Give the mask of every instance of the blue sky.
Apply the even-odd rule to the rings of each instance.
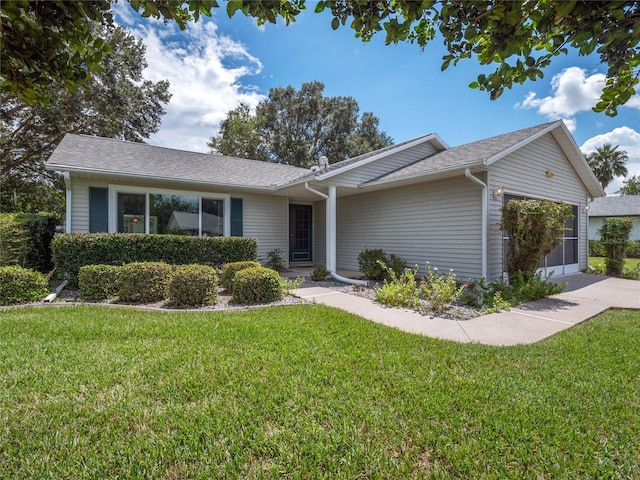
[[[218,132],[220,122],[241,100],[253,106],[265,98],[270,88],[291,85],[298,89],[303,82],[317,80],[325,83],[325,96],[354,96],[362,112],[371,111],[380,119],[380,128],[398,142],[432,132],[437,133],[452,146],[558,119],[565,120],[579,147],[590,152],[603,143],[611,143],[628,152],[629,175],[640,174],[640,96],[636,95],[614,118],[592,112],[606,68],[594,57],[580,57],[575,54],[556,58],[543,79],[507,90],[497,101],[490,101],[487,93],[469,89],[468,85],[478,74],[491,70],[470,59],[441,73],[440,68],[444,48],[437,38],[423,53],[416,45],[404,44],[385,46],[383,33],[363,44],[347,26],[332,31],[330,15],[306,11],[291,25],[268,25],[258,28],[253,20],[239,14],[229,19],[223,9],[215,12],[213,17],[191,25],[182,33],[175,25],[141,19],[126,3],[117,5],[117,19],[146,44],[148,64],[144,75],[151,80],[169,79],[173,96],[159,132],[149,139],[151,144],[196,151],[207,151],[206,140]],[[614,193],[622,183],[619,179],[608,188],[607,193]]]

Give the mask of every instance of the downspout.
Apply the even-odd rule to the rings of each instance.
[[[72,194],[70,173],[67,171],[63,173],[63,177],[66,189],[65,196],[65,203],[66,201],[65,210],[65,233],[71,233],[71,222],[72,200]]]
[[[476,177],[472,175],[469,168],[465,168],[465,175],[468,179],[482,187],[482,217],[481,221],[482,229],[481,235],[482,251],[481,268],[482,274],[482,278],[487,279],[488,270],[487,267],[488,238],[487,234],[488,226],[488,208],[487,185]]]
[[[338,275],[336,271],[336,190],[335,186],[329,186],[329,196],[312,188],[305,182],[304,187],[308,190],[316,194],[325,199],[326,203],[326,210],[325,214],[326,226],[326,267],[333,278],[341,282],[346,283],[367,286],[368,282],[361,280],[351,279]]]

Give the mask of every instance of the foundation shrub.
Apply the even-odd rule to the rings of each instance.
[[[224,267],[221,276],[221,284],[226,290],[231,291],[233,286],[234,279],[236,274],[240,271],[249,268],[258,267],[262,266],[258,262],[254,261],[241,261],[239,262],[235,262],[227,263]]]
[[[331,272],[324,266],[316,266],[310,275],[311,280],[317,282],[323,281],[326,277],[330,275]]]
[[[389,279],[385,279],[383,285],[374,287],[375,300],[384,305],[398,307],[398,306],[415,307],[419,305],[420,293],[416,283],[416,276],[418,272],[418,265],[414,269],[406,268],[399,277],[391,268],[384,266]]]
[[[397,277],[401,276],[407,267],[406,261],[394,254],[388,254],[382,249],[366,249],[358,254],[358,262],[360,271],[368,278],[372,280],[390,280],[390,271],[394,272]]]
[[[172,267],[166,263],[160,262],[134,262],[122,266],[116,284],[119,301],[134,303],[151,303],[160,301],[167,298],[169,281],[172,273]]]
[[[170,235],[142,234],[114,234],[98,233],[96,234],[56,234],[52,244],[53,258],[57,274],[62,278],[67,279],[72,286],[77,285],[79,267],[86,265],[97,264],[120,265],[135,262],[163,262],[174,265],[195,264],[213,265],[217,267],[229,262],[257,260],[257,241],[251,238],[241,237],[201,237]]]
[[[446,310],[448,306],[460,297],[465,287],[464,285],[458,286],[454,272],[450,270],[447,276],[440,274],[436,268],[431,268],[430,263],[426,262],[426,274],[421,283],[420,288],[422,298],[428,302],[430,308],[438,314]]]
[[[267,260],[265,263],[265,267],[272,269],[278,272],[283,272],[286,268],[286,263],[283,251],[280,249],[275,249],[267,253]]]
[[[118,291],[117,286],[117,282],[121,267],[110,265],[87,265],[80,267],[78,278],[78,283],[82,298],[89,300],[101,300],[111,298],[116,296]]]
[[[48,282],[48,278],[41,273],[30,269],[26,269],[18,266],[5,266],[0,268],[0,305],[15,305],[25,303],[40,301],[49,293]]]
[[[232,292],[232,302],[238,304],[249,304],[269,303],[279,300],[283,297],[283,293],[278,272],[264,267],[252,267],[237,272],[233,281]]]
[[[218,277],[214,268],[204,265],[193,265],[179,266],[175,268],[169,283],[169,300],[172,305],[181,308],[205,306],[215,304],[218,299]]]

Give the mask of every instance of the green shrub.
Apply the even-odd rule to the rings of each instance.
[[[310,275],[311,280],[316,282],[323,281],[326,277],[330,275],[331,272],[324,266],[316,266]]]
[[[416,277],[418,270],[417,266],[413,269],[406,268],[402,274],[398,277],[393,270],[385,266],[390,279],[385,279],[383,285],[379,287],[374,287],[375,300],[382,304],[395,307],[400,306],[415,307],[419,305],[419,290],[416,284]]]
[[[25,263],[27,249],[28,233],[23,222],[19,221],[15,214],[0,214],[0,266],[23,266]]]
[[[172,305],[181,308],[202,306],[215,304],[218,299],[218,277],[214,268],[204,265],[192,265],[180,266],[175,268],[169,284],[169,300]]]
[[[221,284],[226,290],[231,291],[233,286],[234,276],[240,271],[249,268],[258,267],[262,266],[258,262],[252,261],[242,261],[238,262],[232,262],[225,265],[222,272],[221,279]]]
[[[606,255],[604,247],[600,240],[589,240],[588,243],[589,256],[594,257],[603,257]]]
[[[394,272],[397,276],[401,276],[407,267],[406,261],[394,254],[388,255],[381,249],[366,249],[358,254],[358,262],[360,270],[368,278],[372,280],[379,280],[390,279],[389,270]]]
[[[506,254],[507,262],[507,272],[511,275],[516,272],[522,272],[527,278],[533,276],[544,258],[549,254],[560,244],[567,219],[572,218],[572,205],[542,200],[512,200],[502,208],[502,228],[509,240]]]
[[[422,296],[429,304],[430,308],[437,313],[441,313],[453,302],[459,298],[466,286],[457,286],[456,277],[451,269],[447,276],[438,273],[437,268],[431,268],[428,261],[426,267],[427,273],[421,283],[420,288]]]
[[[625,257],[628,258],[640,259],[640,240],[637,240],[633,241],[629,241],[628,244],[626,252]],[[640,228],[640,225],[639,227],[636,228]]]
[[[232,301],[237,304],[247,304],[270,303],[281,299],[283,295],[278,272],[264,267],[255,267],[242,270],[237,273],[233,281],[232,294]]]
[[[18,265],[45,273],[51,271],[53,267],[51,248],[51,244],[59,218],[53,214],[42,212],[37,214],[26,214],[22,213],[0,214],[0,265]]]
[[[166,263],[160,262],[134,262],[121,267],[117,282],[117,289],[119,301],[135,303],[148,303],[157,302],[167,298],[168,290],[168,286],[172,271],[172,267]]]
[[[622,275],[625,255],[630,233],[633,225],[631,218],[606,218],[602,226],[598,231],[601,237],[601,241],[604,246],[606,254],[605,266],[606,274],[619,277]]]
[[[280,279],[280,285],[284,296],[285,295],[290,295],[291,291],[299,289],[304,282],[304,278],[300,277],[296,277],[295,279],[289,278],[285,278],[281,276]]]
[[[490,291],[490,288],[485,285],[484,279],[477,280],[473,280],[468,283],[464,284],[460,296],[458,300],[463,303],[469,305],[479,307],[483,305],[485,301],[485,298]]]
[[[82,298],[90,300],[101,300],[117,296],[117,280],[122,267],[110,265],[87,265],[81,267],[78,276],[78,282]]]
[[[17,266],[0,267],[0,305],[15,305],[25,303],[40,301],[49,293],[48,280],[46,276],[39,272],[27,269]]]
[[[267,253],[267,260],[265,263],[265,267],[272,269],[278,272],[283,272],[286,268],[286,262],[282,250],[278,249],[275,249]]]
[[[141,234],[114,234],[98,233],[96,234],[56,234],[52,244],[54,262],[58,275],[69,280],[72,286],[77,285],[77,277],[80,266],[95,264],[121,265],[133,262],[154,262],[159,261],[174,265],[193,264],[202,264],[218,266],[231,262],[257,259],[257,240],[243,237],[200,237],[169,235]]]

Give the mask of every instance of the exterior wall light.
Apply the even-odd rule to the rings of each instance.
[[[554,176],[554,172],[550,170],[547,170],[545,173],[546,177],[549,178],[553,178]]]
[[[502,186],[498,187],[500,188],[494,189],[492,191],[494,201],[495,200],[502,197],[502,196],[504,192],[504,187]]]

